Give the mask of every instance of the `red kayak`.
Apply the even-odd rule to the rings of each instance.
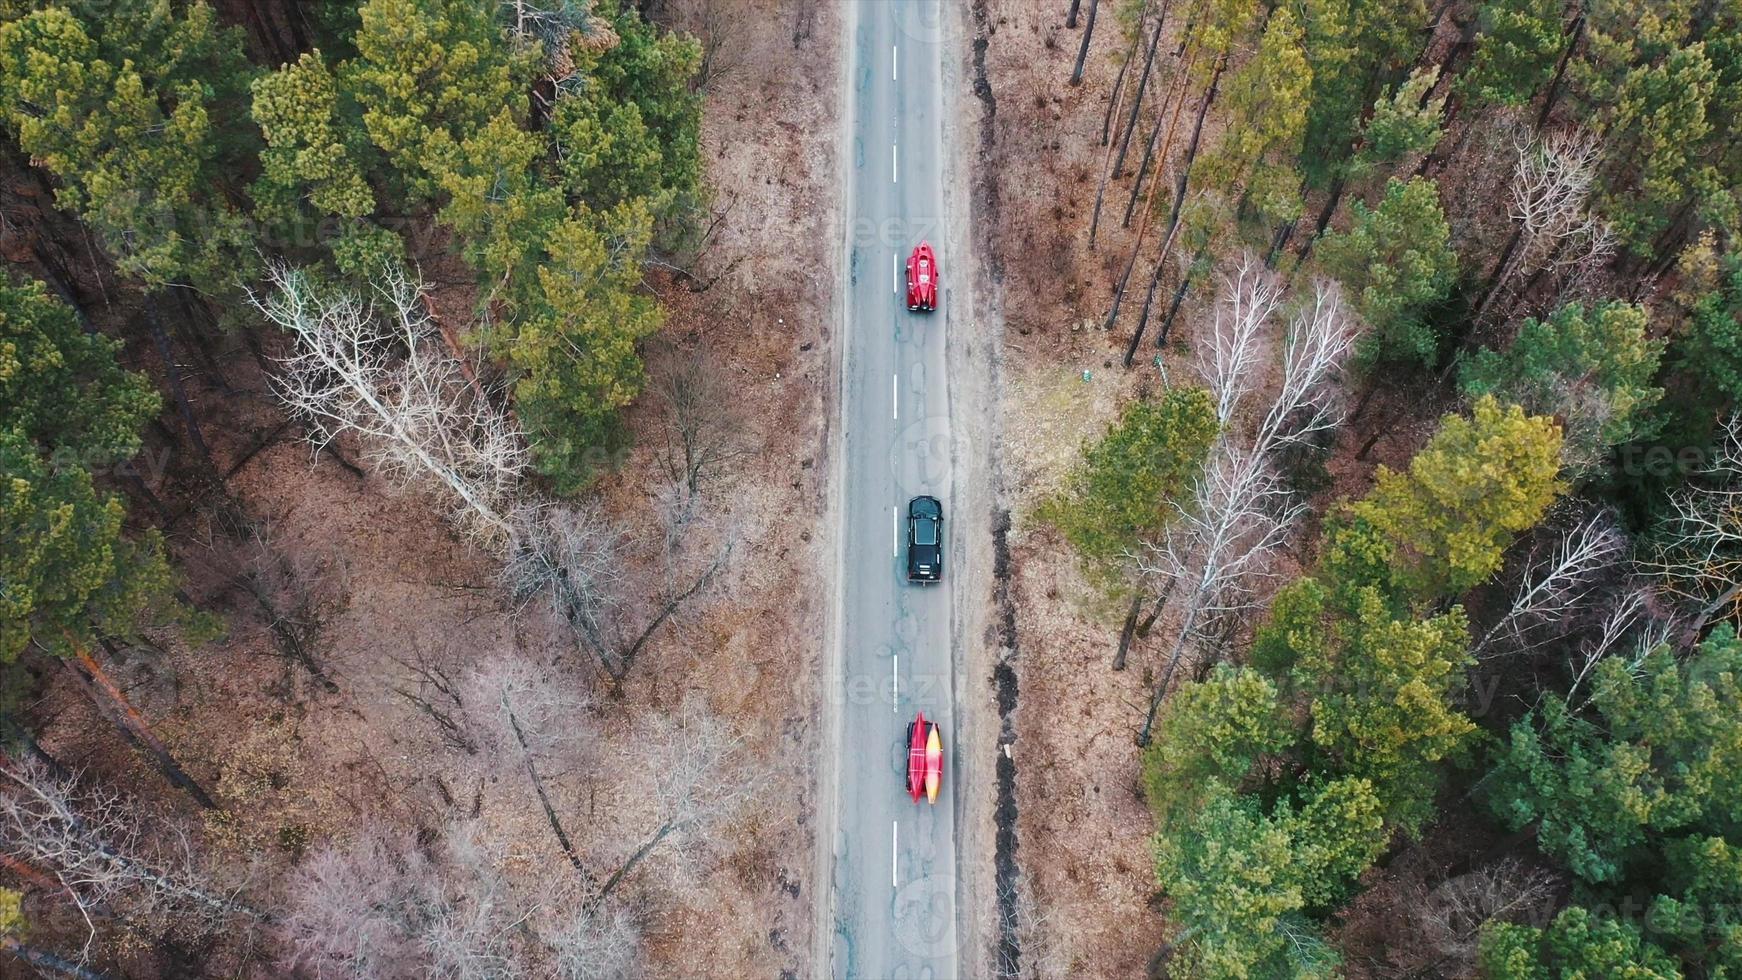
[[[941,730],[937,724],[926,721],[922,710],[908,727],[908,756],[907,789],[913,801],[917,803],[922,795],[931,803],[935,804],[940,787],[943,768],[943,752]]]

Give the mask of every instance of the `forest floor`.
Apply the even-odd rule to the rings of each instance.
[[[835,241],[837,6],[808,0],[747,0],[724,25],[730,43],[709,88],[702,147],[723,220],[697,267],[705,292],[663,272],[649,276],[670,312],[660,340],[705,358],[730,394],[744,452],[703,490],[707,526],[732,529],[736,543],[722,575],[655,636],[616,696],[550,613],[504,599],[492,558],[456,538],[428,497],[353,473],[296,438],[246,351],[223,351],[211,370],[190,370],[187,384],[225,487],[199,498],[157,485],[168,503],[197,499],[167,530],[195,602],[226,612],[228,635],[198,648],[126,652],[109,663],[117,679],[194,778],[209,787],[223,809],[205,814],[205,843],[252,866],[248,898],[270,909],[283,898],[282,880],[306,849],[380,822],[431,830],[452,819],[478,819],[505,836],[516,871],[539,876],[564,863],[519,769],[493,766],[453,745],[415,700],[495,659],[515,655],[591,691],[599,745],[588,748],[590,764],[549,774],[554,800],[581,852],[609,868],[654,824],[646,807],[614,795],[608,759],[635,758],[641,716],[700,704],[742,738],[762,787],[751,809],[703,848],[635,875],[632,906],[646,938],[648,976],[812,976],[813,757],[825,598],[809,585],[822,577],[832,331],[826,291],[765,286],[803,281],[811,257]],[[52,677],[33,713],[45,721],[41,743],[64,762],[99,769],[166,810],[193,811],[93,711],[73,685]],[[659,540],[664,412],[650,394],[628,415],[635,442],[599,487],[605,511],[643,544]],[[201,953],[227,975],[277,976],[269,951],[222,948]],[[325,679],[282,655],[292,635]],[[443,314],[463,315],[465,297],[437,295]],[[131,976],[190,969],[134,961]],[[186,474],[200,465],[177,455],[169,471]],[[155,356],[135,351],[133,361],[162,372]],[[255,582],[271,613],[238,582]]]

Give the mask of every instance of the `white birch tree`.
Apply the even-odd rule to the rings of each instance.
[[[1480,660],[1531,650],[1565,632],[1570,618],[1590,600],[1598,576],[1621,560],[1627,542],[1607,512],[1594,512],[1558,538],[1552,546],[1531,555],[1524,564],[1505,613],[1481,635],[1470,651]]]
[[[315,283],[305,272],[278,263],[269,269],[269,289],[252,297],[256,309],[293,339],[293,349],[279,361],[283,371],[273,379],[274,389],[293,414],[308,424],[317,445],[352,433],[371,462],[396,483],[433,487],[450,501],[453,521],[462,531],[487,544],[498,545],[511,533],[506,516],[516,497],[527,462],[524,437],[508,413],[472,388],[461,362],[446,350],[425,304],[422,284],[395,265],[383,269],[372,300]]]
[[[1180,518],[1165,539],[1135,558],[1143,572],[1175,581],[1180,623],[1159,682],[1153,690],[1138,744],[1147,745],[1156,714],[1187,646],[1200,635],[1205,623],[1249,614],[1258,601],[1258,584],[1269,574],[1273,558],[1305,505],[1289,489],[1277,466],[1284,449],[1307,444],[1340,424],[1343,416],[1340,377],[1356,337],[1357,320],[1343,306],[1338,286],[1327,280],[1314,281],[1312,297],[1295,311],[1282,328],[1280,376],[1272,391],[1260,391],[1261,365],[1275,330],[1273,321],[1284,303],[1280,283],[1249,253],[1229,279],[1199,359],[1199,369],[1216,404],[1222,431],[1190,503],[1180,506]]]

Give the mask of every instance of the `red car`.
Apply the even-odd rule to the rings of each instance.
[[[906,264],[907,282],[907,308],[911,311],[934,311],[936,306],[938,279],[938,270],[933,250],[929,244],[922,241],[912,252]]]
[[[917,803],[922,796],[935,805],[941,782],[943,768],[943,752],[940,728],[936,723],[926,721],[922,710],[908,727],[908,767],[906,787],[913,801]]]

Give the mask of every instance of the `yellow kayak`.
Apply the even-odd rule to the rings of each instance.
[[[928,802],[935,804],[940,786],[942,766],[942,747],[938,727],[933,724],[927,740],[925,787]]]

